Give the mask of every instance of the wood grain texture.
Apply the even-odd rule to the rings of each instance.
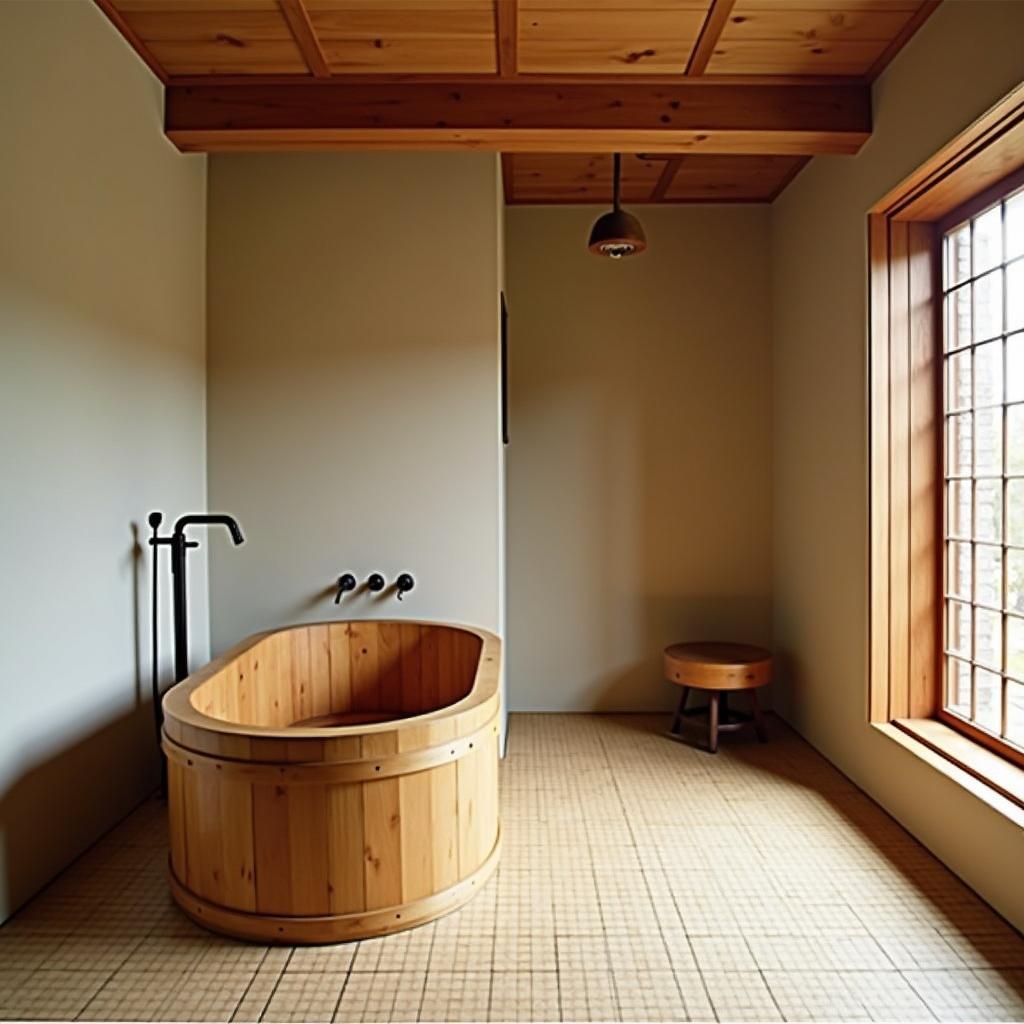
[[[262,940],[333,941],[381,934],[426,921],[473,895],[476,878],[494,868],[499,831],[497,793],[499,640],[484,631],[433,623],[360,622],[306,625],[253,637],[172,689],[165,697],[164,749],[168,757],[172,892],[185,911],[208,926]],[[351,711],[374,719],[354,726],[311,725],[311,710],[330,720]]]
[[[303,0],[279,0],[282,12],[291,30],[296,43],[312,74],[318,78],[330,77],[331,71]]]
[[[284,86],[232,85],[172,87],[166,91],[165,126],[168,136],[183,150],[229,151],[268,148],[479,148],[505,151],[596,152],[749,153],[787,155],[856,152],[871,132],[870,96],[863,86],[743,85],[681,78],[677,84],[650,86],[641,81],[611,85],[558,85],[540,81],[472,81],[458,87],[431,83],[371,85],[332,81]]]
[[[686,68],[686,75],[700,75],[705,72],[718,44],[736,0],[713,0]]]

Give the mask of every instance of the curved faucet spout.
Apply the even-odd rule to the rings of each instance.
[[[229,531],[236,547],[244,542],[244,537],[237,521],[231,516],[224,514],[191,514],[180,517],[175,524],[174,531],[175,535],[182,535],[185,529],[190,525],[224,525]]]

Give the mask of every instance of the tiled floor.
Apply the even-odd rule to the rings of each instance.
[[[169,902],[164,878],[165,836],[161,804],[147,803],[0,931],[0,1017],[270,1021],[451,1020],[1024,1020],[1024,941],[869,800],[777,721],[767,747],[732,736],[716,758],[664,739],[662,718],[518,715],[512,719],[509,756],[502,768],[504,851],[498,875],[464,910],[428,926],[384,939],[323,948],[267,948],[219,939],[189,924]]]

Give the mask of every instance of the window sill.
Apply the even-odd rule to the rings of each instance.
[[[1024,770],[990,751],[936,719],[897,719],[890,723],[876,723],[874,727],[969,791],[994,809],[1024,828]]]

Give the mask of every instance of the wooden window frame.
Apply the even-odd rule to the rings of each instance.
[[[942,391],[941,250],[942,230],[952,216],[967,216],[992,202],[1024,172],[1024,87],[1020,85],[876,204],[868,214],[869,286],[870,521],[869,542],[869,662],[868,719],[874,723],[894,723],[907,728],[915,721],[942,722],[1024,768],[1024,758],[995,738],[942,711],[944,579],[942,508]],[[963,741],[952,759],[988,782],[991,770],[963,765]],[[1024,786],[1010,798],[1024,806]],[[932,729],[926,743],[936,749]]]

